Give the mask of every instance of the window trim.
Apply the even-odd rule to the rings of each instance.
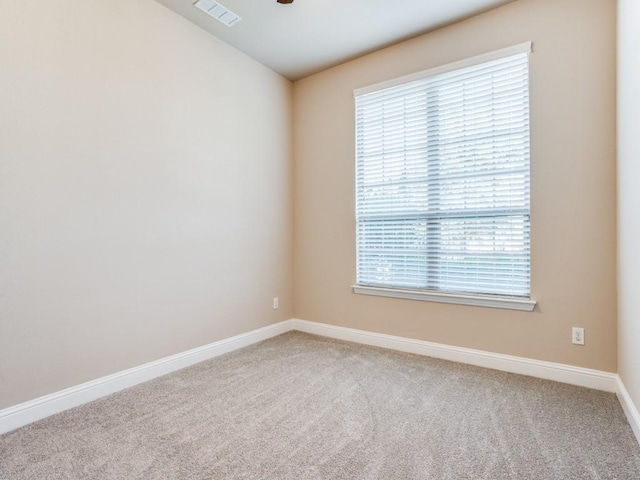
[[[474,294],[442,292],[428,289],[408,289],[354,284],[351,291],[356,294],[453,304],[505,309],[532,312],[538,303],[530,297],[515,297],[503,295]],[[530,54],[533,50],[533,42],[530,41],[432,68],[353,90],[354,98],[429,77],[501,59],[506,57],[524,53]]]
[[[430,290],[404,289],[358,285],[353,285],[352,290],[354,294],[359,294],[375,296],[386,297],[442,303],[486,307],[532,312],[537,304],[535,300],[522,297],[512,297],[497,295],[464,294],[439,292]]]

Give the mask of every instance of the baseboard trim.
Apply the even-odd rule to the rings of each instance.
[[[155,361],[91,381],[11,407],[0,410],[0,434],[5,433],[52,415],[89,402],[161,376],[232,351],[245,347],[292,330],[294,324],[293,320],[288,320],[261,328]]]
[[[627,390],[620,376],[618,374],[616,381],[617,385],[617,389],[616,393],[620,403],[639,444],[640,442],[640,413],[637,408]]]
[[[295,330],[352,342],[385,348],[468,364],[580,386],[610,392],[616,392],[616,374],[573,366],[459,347],[406,338],[313,322],[297,319],[293,319]]]
[[[88,382],[11,407],[0,411],[0,435],[44,418],[195,364],[294,330],[327,337],[468,364],[616,393],[635,433],[640,442],[640,415],[619,378],[616,374],[572,366],[412,339],[296,319],[291,319],[216,342]]]

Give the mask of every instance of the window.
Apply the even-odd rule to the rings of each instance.
[[[528,55],[531,47],[530,43],[376,86],[356,91],[356,176],[357,278],[356,292],[397,296],[390,290],[444,294],[430,299],[450,301],[452,297],[491,296],[499,307],[501,297],[515,300],[515,308],[531,310],[535,304],[530,298],[530,179]]]

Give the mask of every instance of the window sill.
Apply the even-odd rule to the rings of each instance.
[[[524,298],[474,295],[464,294],[443,293],[428,291],[412,290],[378,287],[353,285],[352,289],[353,293],[360,294],[378,296],[426,301],[442,303],[477,306],[525,311],[533,311],[536,305],[536,301]]]

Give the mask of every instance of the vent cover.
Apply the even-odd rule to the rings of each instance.
[[[193,5],[197,8],[201,10],[225,25],[230,28],[242,19],[239,16],[217,2],[213,0],[199,0]]]

